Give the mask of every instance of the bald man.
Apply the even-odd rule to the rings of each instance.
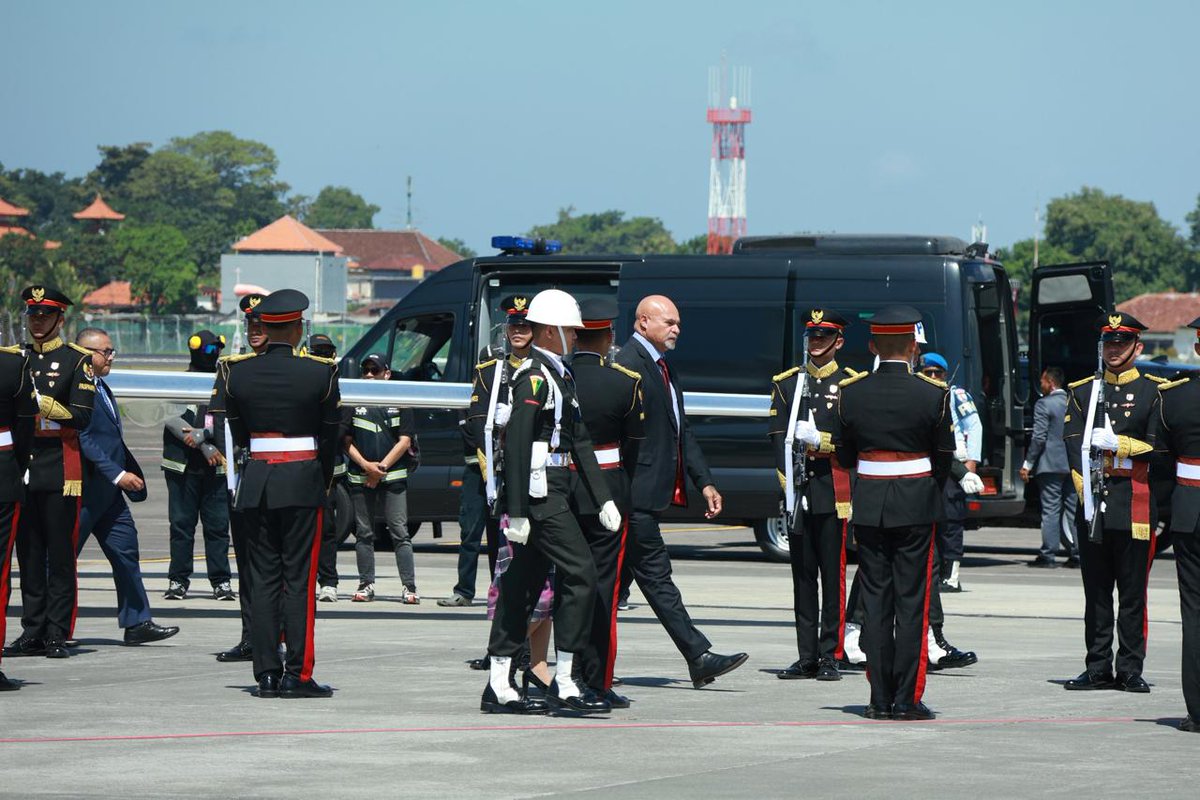
[[[665,357],[675,347],[680,333],[680,315],[674,303],[666,296],[654,295],[642,299],[636,310],[633,336],[621,349],[615,362],[640,374],[644,393],[645,433],[632,482],[632,505],[625,561],[654,612],[688,663],[693,686],[698,689],[739,666],[747,660],[747,654],[719,655],[711,652],[709,640],[696,628],[671,577],[671,562],[660,532],[660,514],[670,506],[687,507],[686,475],[701,492],[706,504],[705,519],[713,519],[722,512],[722,500],[686,418],[682,393]]]

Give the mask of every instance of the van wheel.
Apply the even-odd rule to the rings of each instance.
[[[770,560],[777,562],[790,562],[789,537],[786,524],[782,515],[768,519],[756,521],[752,526],[758,544]]]

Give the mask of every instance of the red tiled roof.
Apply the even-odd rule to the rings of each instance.
[[[124,219],[126,216],[115,211],[104,202],[100,194],[98,192],[95,199],[87,208],[73,214],[74,218],[80,220],[111,220],[115,221]]]
[[[1143,294],[1130,299],[1117,305],[1117,310],[1126,312],[1137,318],[1142,324],[1146,325],[1149,332],[1173,332],[1200,316],[1200,293],[1163,292]]]
[[[0,197],[0,216],[9,216],[13,217],[20,216],[27,216],[30,212],[26,209],[9,203]]]
[[[85,295],[82,301],[84,305],[95,307],[128,306],[133,305],[130,281],[113,281]]]
[[[411,271],[415,266],[423,266],[426,271],[434,271],[461,260],[462,256],[415,230],[392,231],[359,229],[318,229],[318,233],[337,243],[345,253],[357,263],[359,269],[371,270]]]
[[[36,236],[24,228],[17,226],[12,226],[0,225],[0,238],[9,234],[26,236],[32,238],[36,238]],[[61,243],[56,241],[48,240],[43,240],[44,249],[56,249],[61,247]]]
[[[233,249],[239,252],[300,252],[313,253],[322,252],[340,254],[343,250],[337,244],[304,225],[289,215],[286,215],[234,244]]]

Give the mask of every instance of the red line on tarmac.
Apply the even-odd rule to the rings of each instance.
[[[111,742],[204,739],[244,737],[385,734],[396,733],[426,733],[449,732],[459,733],[539,730],[535,725],[480,725],[476,726],[441,726],[372,728],[277,730],[99,736],[0,738],[0,744],[33,744],[79,742]],[[545,727],[554,730],[672,729],[810,727],[860,726],[878,726],[897,725],[896,721],[856,719],[825,721],[639,723],[614,723],[594,722],[554,724]],[[1131,717],[1049,718],[1026,717],[1000,718],[939,719],[915,722],[920,725],[1012,724],[1067,724],[1126,723],[1136,721]]]

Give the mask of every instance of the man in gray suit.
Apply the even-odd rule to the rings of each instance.
[[[1042,397],[1035,403],[1033,435],[1020,474],[1022,479],[1028,483],[1032,472],[1036,477],[1040,493],[1042,542],[1039,555],[1028,564],[1032,567],[1053,568],[1059,566],[1054,557],[1061,542],[1069,556],[1064,566],[1077,568],[1079,564],[1079,550],[1072,524],[1077,499],[1071,477],[1063,435],[1064,420],[1068,397],[1063,387],[1065,379],[1062,369],[1053,366],[1045,369],[1040,378]]]

